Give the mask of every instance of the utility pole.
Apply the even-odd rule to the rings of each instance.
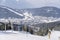
[[[12,33],[14,29],[13,28],[13,22],[11,22],[11,23]]]
[[[6,18],[4,23],[5,25],[5,33],[6,31],[7,26],[6,25],[8,22]]]
[[[6,22],[5,24],[5,33],[6,31]]]

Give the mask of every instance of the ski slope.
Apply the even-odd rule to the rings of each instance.
[[[20,16],[24,16],[23,15],[11,9],[6,7],[1,7],[4,8]]]
[[[59,40],[60,34],[60,32],[58,31],[52,31],[51,37],[52,38],[48,39],[48,35],[46,36],[42,36],[32,35],[28,33],[24,32],[22,32],[12,31],[14,32],[10,31],[5,32],[3,31],[4,32],[0,31],[0,40]]]

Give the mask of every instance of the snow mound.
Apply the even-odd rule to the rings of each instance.
[[[14,31],[13,32],[11,31],[6,31],[6,33],[11,32],[11,34],[3,34],[5,32],[0,31],[0,40],[59,40],[60,36],[60,31],[52,31],[51,37],[52,38],[48,39],[48,35],[46,36],[42,36],[32,35],[27,33]],[[2,33],[2,36],[1,34]],[[15,33],[17,34],[14,34]]]

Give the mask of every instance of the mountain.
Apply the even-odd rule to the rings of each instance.
[[[23,23],[31,24],[33,24],[46,23],[58,21],[60,21],[60,8],[52,7],[46,7],[36,8],[24,9],[15,9],[8,7],[4,6],[0,6],[0,18],[7,18],[11,17],[12,18],[17,18],[21,19]],[[32,23],[32,22],[33,22],[34,23]]]
[[[29,9],[28,9],[24,11],[28,11],[31,12],[34,16],[37,15],[35,16],[40,16],[51,17],[55,17],[59,18],[60,16],[60,8],[52,7],[48,6],[46,7],[37,8]]]
[[[10,18],[8,17],[15,18],[23,18],[23,16],[22,16],[17,12],[15,11],[11,8],[3,6],[0,6],[0,18]]]

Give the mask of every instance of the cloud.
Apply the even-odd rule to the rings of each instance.
[[[13,8],[17,8],[21,9],[26,8],[31,8],[33,5],[28,2],[24,0],[7,0],[1,4],[5,5],[3,6],[7,6]]]
[[[35,6],[33,7],[37,7],[48,6],[59,6],[60,8],[59,4],[60,6],[60,0],[25,0],[28,2],[33,5]]]
[[[1,4],[5,3],[5,0],[0,0],[0,4]]]
[[[16,2],[19,2],[21,0],[16,0]]]
[[[60,0],[0,0],[0,4],[10,6],[8,7],[19,8],[32,8],[39,7],[48,6],[52,6],[59,7],[60,9]]]

